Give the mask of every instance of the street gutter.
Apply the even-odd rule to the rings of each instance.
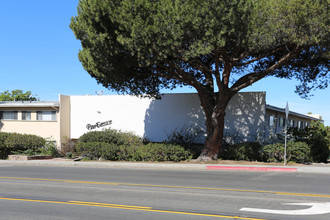
[[[80,167],[103,168],[117,168],[140,169],[157,169],[198,170],[229,171],[233,172],[238,171],[263,172],[292,172],[315,173],[330,174],[330,164],[316,164],[308,165],[290,166],[258,165],[241,165],[214,164],[194,163],[186,163],[152,162],[117,162],[83,161],[76,162],[72,161],[42,160],[16,161],[17,160],[0,160],[0,166],[6,166],[10,165],[15,166],[45,166],[68,167]]]

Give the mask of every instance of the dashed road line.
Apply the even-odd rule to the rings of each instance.
[[[15,177],[0,177],[0,179],[26,180],[37,181],[43,181],[62,182],[66,183],[85,184],[107,185],[116,186],[132,186],[151,187],[168,188],[189,189],[208,190],[225,191],[240,192],[261,193],[269,194],[284,195],[292,196],[311,197],[326,198],[330,198],[330,195],[316,194],[302,193],[280,192],[273,191],[255,190],[234,189],[218,188],[199,187],[181,186],[160,185],[146,184],[123,183],[104,182],[86,181],[65,180],[53,179],[32,178],[16,177]]]

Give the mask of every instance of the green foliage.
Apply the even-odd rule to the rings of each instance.
[[[105,129],[107,130],[99,131],[92,131],[84,134],[79,138],[78,142],[85,142],[83,143],[92,142],[101,142],[113,144],[118,145],[139,145],[143,144],[143,139],[137,136],[130,132],[123,132],[113,129]]]
[[[228,144],[226,144],[222,147],[220,151],[221,159],[230,160],[237,160],[256,161],[260,161],[262,160],[261,155],[262,145],[257,142],[248,142],[244,143],[241,143],[232,145]]]
[[[93,160],[101,159],[115,161],[173,161],[178,161],[191,159],[191,154],[182,147],[177,145],[165,144],[156,144],[150,143],[146,145],[137,146],[121,145],[117,145],[108,143],[100,142],[81,142],[77,144],[76,149],[78,154]]]
[[[200,136],[203,132],[200,128],[189,126],[183,126],[182,128],[173,130],[170,134],[167,135],[167,142],[178,144],[186,146],[192,145],[197,143],[201,140],[199,140]]]
[[[289,127],[287,132],[288,138],[294,140],[292,141],[301,142],[305,142],[307,143],[310,136],[309,132],[310,128],[307,127],[303,129],[299,129],[296,127]]]
[[[75,141],[71,140],[67,137],[64,137],[61,144],[61,153],[59,154],[64,155],[65,155],[65,157],[69,159],[70,158],[76,157],[75,156],[75,148],[76,144]]]
[[[70,152],[66,152],[65,155],[66,159],[70,159],[73,158],[73,153],[69,151]]]
[[[20,90],[16,89],[18,90],[13,90],[10,92],[9,90],[3,91],[5,92],[0,93],[0,101],[36,101],[39,100],[35,97],[33,97],[31,91],[28,91],[24,93],[22,92],[24,91]]]
[[[326,163],[330,154],[330,149],[329,151],[330,145],[330,134],[329,127],[325,127],[323,123],[312,121],[311,126],[300,130],[296,128],[290,128],[288,131],[288,135],[295,141],[302,141],[308,144],[311,148],[311,155],[313,162],[324,162]]]
[[[12,151],[11,154],[18,155],[32,156],[36,155],[36,152],[31,149],[25,149],[27,150],[22,150]]]
[[[45,139],[36,135],[24,134],[15,133],[11,133],[11,135],[9,135],[5,141],[5,143],[6,147],[10,149],[12,151],[24,151],[29,149],[33,151],[35,151],[40,148],[42,148],[45,144],[46,143]]]
[[[48,139],[43,147],[36,150],[36,154],[41,155],[49,155],[55,157],[60,157],[61,155],[61,154],[57,148],[55,144],[52,140]]]
[[[183,126],[182,128],[173,130],[169,135],[168,133],[165,143],[170,143],[175,145],[179,145],[190,151],[192,153],[192,157],[194,158],[198,157],[201,153],[202,148],[200,142],[201,142],[200,138],[201,136],[204,132],[203,130],[195,126]]]
[[[330,132],[329,128],[325,127],[323,123],[317,122],[313,122],[308,130],[309,130],[309,138],[307,142],[310,145],[311,149],[311,155],[314,162],[322,162],[327,163],[327,161],[330,155],[330,141],[329,143]]]
[[[178,161],[187,160],[191,159],[191,155],[189,151],[185,150],[182,146],[170,144],[158,143],[148,143],[150,144],[139,146],[136,150],[136,154],[134,157],[135,160],[140,161]]]
[[[78,56],[85,70],[103,86],[121,93],[155,96],[162,89],[172,89],[178,86],[190,86],[196,89],[206,116],[207,134],[211,135],[216,128],[213,124],[223,124],[224,120],[220,116],[233,96],[239,91],[268,76],[272,76],[289,79],[296,78],[300,83],[295,90],[303,97],[307,97],[312,88],[326,88],[329,82],[329,17],[328,2],[323,0],[233,0],[229,1],[215,0],[117,0],[80,0],[78,4],[78,14],[71,19],[70,27],[83,47]],[[215,152],[212,158],[216,157],[221,143],[207,138],[212,143],[220,143],[216,146],[204,145],[214,148],[204,152]]]
[[[142,94],[155,94],[162,88],[173,88],[178,85],[202,86],[215,86],[212,82],[207,80],[210,75],[222,81],[220,74],[227,64],[231,64],[232,78],[239,83],[233,85],[233,89],[239,90],[268,75],[273,75],[284,78],[290,78],[295,77],[302,82],[299,92],[306,93],[314,86],[325,87],[328,82],[327,74],[328,68],[329,25],[328,20],[329,14],[327,1],[319,0],[235,0],[229,1],[211,0],[207,1],[197,0],[192,1],[176,0],[146,0],[142,1],[130,0],[120,0],[116,1],[108,0],[80,0],[78,6],[78,15],[72,18],[70,26],[76,37],[81,41],[82,49],[79,53],[79,58],[88,73],[104,86],[123,93]],[[250,78],[243,76],[245,72],[251,74]],[[241,80],[236,80],[241,76]]]
[[[145,145],[141,138],[129,132],[123,132],[111,129],[100,131],[92,131],[81,136],[76,146],[76,153],[80,155],[93,160],[100,159],[116,161],[176,161],[191,159],[191,153],[178,145],[162,143],[164,144],[158,144],[150,143]]]
[[[10,152],[8,148],[6,146],[5,142],[7,138],[11,135],[11,133],[1,132],[0,133],[0,159],[6,159]]]
[[[34,155],[39,154],[43,152],[51,153],[51,152],[55,153],[56,147],[52,145],[52,146],[46,144],[46,140],[40,136],[27,134],[11,133],[0,132],[0,158],[3,159],[7,158],[8,155],[13,153],[14,154]],[[51,147],[55,148],[55,150],[51,148]]]
[[[311,162],[312,160],[310,154],[310,148],[307,143],[303,142],[296,142],[290,141],[288,142],[287,143],[287,161],[290,161],[300,163],[304,163]],[[284,160],[284,147],[285,147],[283,143],[274,143],[276,144],[272,144],[264,146],[262,150],[263,155],[264,159],[268,162],[283,162]]]
[[[117,146],[112,144],[101,142],[79,142],[78,144],[77,142],[76,148],[77,154],[88,158],[94,160],[101,158],[101,157],[104,158],[110,155],[113,157],[115,157],[116,153],[115,147],[117,147]]]

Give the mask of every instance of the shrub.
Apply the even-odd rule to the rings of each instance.
[[[6,140],[11,134],[12,133],[0,132],[0,159],[6,159],[8,155],[10,152],[5,143]]]
[[[78,155],[85,157],[86,157],[92,160],[96,160],[102,158],[102,159],[115,161],[120,159],[121,157],[122,159],[122,151],[124,152],[126,146],[124,145],[117,145],[108,143],[100,142],[89,142],[87,143],[81,142],[76,144],[76,151]]]
[[[6,147],[10,149],[10,151],[24,151],[29,149],[30,150],[35,151],[40,148],[42,148],[45,144],[46,143],[45,139],[41,137],[36,135],[25,134],[11,133],[13,134],[9,135],[5,141],[5,143]]]
[[[62,138],[64,139],[61,144],[61,154],[66,156],[67,158],[71,158],[75,156],[75,145],[76,145],[75,141],[71,140],[67,137]]]
[[[327,162],[329,155],[329,148],[328,143],[325,137],[319,133],[316,133],[312,135],[309,141],[310,142],[311,150],[311,155],[313,162],[322,162],[327,163]]]
[[[312,161],[315,162],[324,162],[326,163],[330,154],[330,132],[329,127],[325,127],[323,123],[319,122],[314,122],[314,120],[311,124],[311,126],[304,129],[300,130],[296,128],[289,128],[288,131],[288,136],[289,136],[295,141],[302,141],[308,144],[311,148],[311,153]]]
[[[61,154],[57,148],[56,147],[55,143],[53,141],[49,140],[45,143],[44,147],[37,149],[36,152],[38,154],[45,155],[49,155],[55,157],[60,157],[61,155]]]
[[[174,129],[171,133],[167,134],[167,139],[163,142],[175,145],[179,145],[183,147],[187,150],[191,152],[193,158],[197,158],[202,152],[203,144],[199,144],[204,141],[202,141],[202,137],[205,132],[200,128],[193,125],[189,126],[185,125],[179,129]]]
[[[97,142],[86,142],[88,143],[83,142],[79,142],[76,146],[76,150],[79,155],[86,157],[90,159],[99,159],[101,156],[104,148],[111,145],[109,143]]]
[[[303,142],[296,142],[290,141],[288,142],[287,143],[287,161],[290,161],[300,163],[311,162],[310,149],[310,148],[307,143]],[[284,149],[285,147],[283,143],[274,143],[276,144],[265,145],[262,150],[263,150],[263,156],[266,162],[283,162],[284,160]]]
[[[261,153],[262,145],[261,145],[257,142],[247,142],[245,143],[240,143],[232,145],[228,144],[224,144],[222,148],[220,149],[220,153],[221,159],[234,160],[241,160],[254,161],[261,160]]]
[[[179,129],[175,129],[169,134],[167,134],[167,142],[178,144],[183,146],[183,145],[187,146],[195,144],[201,142],[201,136],[204,132],[203,130],[198,127],[194,126],[183,126],[183,127]]]
[[[27,155],[35,155],[40,149],[44,147],[46,142],[44,138],[40,137],[41,136],[27,134],[11,133],[0,132],[0,158],[3,159],[7,158],[8,155],[12,153],[23,153]]]
[[[86,143],[91,142],[98,142],[109,143],[119,145],[139,145],[143,144],[143,140],[139,137],[130,132],[123,132],[113,129],[105,129],[107,130],[99,131],[94,131],[83,134],[79,139],[78,142],[82,142]]]
[[[189,151],[184,149],[184,147],[178,145],[162,143],[149,143],[149,144],[141,146],[137,148],[134,156],[133,159],[139,161],[178,161],[187,160],[191,159],[192,155]]]
[[[307,129],[309,129],[309,137],[307,143],[310,145],[311,149],[311,156],[313,160],[313,162],[322,162],[327,163],[328,158],[330,154],[330,147],[329,136],[330,136],[329,132],[329,128],[324,126],[322,123],[318,122],[313,122],[312,124],[311,122],[311,127]]]
[[[178,145],[166,144],[160,144],[150,143],[146,145],[135,146],[119,145],[112,144],[108,143],[98,142],[87,142],[89,143],[79,142],[76,146],[77,153],[82,156],[86,157],[93,160],[101,158],[107,160],[118,161],[116,160],[133,161],[179,161],[184,160],[191,159],[191,154],[182,147]]]

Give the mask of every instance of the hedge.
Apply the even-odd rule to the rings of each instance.
[[[239,160],[254,161],[258,161],[262,160],[261,154],[262,148],[263,146],[257,142],[248,142],[244,143],[240,143],[232,145],[226,144],[222,145],[224,146],[220,149],[220,155],[221,159],[228,160]]]
[[[136,150],[136,154],[137,158],[135,158],[135,160],[148,161],[180,161],[187,160],[191,159],[192,155],[189,150],[185,150],[185,148],[181,146],[172,144],[156,143],[148,143],[150,144],[139,146]]]
[[[7,138],[11,135],[11,133],[1,132],[0,133],[0,159],[6,159],[9,154],[10,153],[8,148],[6,146],[5,142]]]
[[[5,141],[5,143],[6,147],[10,149],[12,151],[19,151],[30,150],[35,151],[39,148],[45,147],[44,146],[46,142],[45,139],[39,136],[35,135],[26,134],[12,133],[13,134],[9,135]]]
[[[84,134],[79,139],[77,146],[77,153],[92,159],[96,159],[134,161],[177,161],[190,159],[194,156],[198,156],[201,148],[199,146],[194,149],[188,143],[154,143],[144,144],[143,139],[131,133],[108,129],[103,131],[95,131]],[[228,160],[262,161],[267,162],[283,162],[284,158],[284,143],[277,143],[264,146],[257,142],[247,142],[232,145],[224,144],[220,151],[219,155],[221,159]],[[289,141],[287,145],[287,160],[294,162],[301,163],[326,161],[329,154],[328,142],[322,129],[318,128],[314,128],[305,134],[311,134],[299,140],[305,140],[297,142],[298,138],[294,141]]]
[[[187,151],[182,147],[178,145],[155,143],[150,143],[146,145],[135,146],[121,145],[117,145],[109,143],[99,142],[89,142],[87,143],[81,142],[76,145],[76,152],[80,155],[88,158],[93,160],[100,159],[115,161],[178,161],[191,159],[191,152]]]
[[[308,144],[304,142],[296,142],[290,141],[288,142],[287,143],[287,161],[290,161],[300,163],[305,163],[310,162],[312,161],[311,154],[311,149],[309,145],[308,147]],[[265,161],[270,162],[283,162],[284,160],[284,149],[285,147],[283,143],[276,143],[274,144],[266,145],[263,147],[263,151],[262,153],[265,160]]]
[[[98,142],[109,143],[117,145],[125,145],[129,146],[134,145],[142,145],[143,143],[143,139],[137,136],[130,132],[124,132],[113,129],[105,129],[107,130],[99,131],[94,131],[83,134],[79,139],[78,142],[82,142],[86,143],[91,142]]]
[[[46,143],[45,139],[41,137],[36,135],[26,134],[12,133],[0,132],[0,158],[3,159],[7,158],[7,156],[13,152],[18,151],[24,151],[28,150],[34,152],[35,152],[39,149],[44,147]]]

